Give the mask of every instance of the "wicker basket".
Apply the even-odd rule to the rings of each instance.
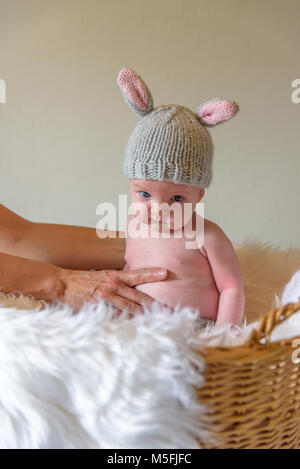
[[[219,443],[209,444],[200,441],[201,446],[205,448],[266,449],[292,449],[300,448],[300,364],[293,363],[292,354],[296,349],[291,346],[296,338],[270,343],[270,334],[275,327],[300,309],[300,302],[288,304],[272,311],[261,318],[258,329],[253,331],[246,345],[227,348],[206,348],[204,354],[207,364],[205,375],[205,387],[196,390],[200,401],[206,404],[208,409],[205,421]]]

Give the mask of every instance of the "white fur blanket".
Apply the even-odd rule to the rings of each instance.
[[[177,310],[171,315],[155,306],[144,314],[130,319],[123,313],[119,318],[113,317],[113,310],[100,302],[96,309],[86,305],[77,315],[73,315],[71,309],[62,305],[51,305],[41,311],[28,302],[27,310],[17,308],[13,304],[0,307],[0,448],[199,448],[198,437],[203,441],[210,439],[209,429],[203,425],[202,418],[205,408],[198,402],[194,388],[202,385],[205,363],[198,351],[205,346],[226,345],[243,343],[256,323],[243,327],[241,331],[230,332],[227,327],[217,331],[199,328],[196,314],[189,309]],[[293,277],[282,293],[273,300],[279,304],[298,300],[300,296],[300,270]],[[296,314],[277,329],[273,335],[274,339],[300,335],[300,314]]]

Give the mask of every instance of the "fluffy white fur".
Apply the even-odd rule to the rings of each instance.
[[[0,315],[0,448],[200,448],[196,438],[210,439],[209,429],[201,422],[206,408],[197,401],[195,387],[202,385],[205,363],[199,352],[203,346],[230,345],[244,343],[255,324],[245,325],[241,330],[231,331],[226,327],[220,330],[202,329],[195,313],[188,309],[177,310],[172,315],[155,305],[151,311],[145,309],[145,314],[129,319],[125,313],[115,318],[113,310],[100,302],[95,310],[86,304],[76,316],[66,305],[50,305],[39,311],[40,304],[27,299],[26,310],[20,308],[20,301],[12,297],[3,297]],[[300,296],[300,270],[292,278],[281,295],[272,297],[279,303],[298,300]],[[278,328],[273,335],[273,340],[300,335],[300,312]]]
[[[112,311],[101,302],[96,309],[86,306],[79,314],[72,316],[69,308],[50,306],[43,311],[31,310],[26,311],[2,308],[0,314],[0,447],[5,448],[197,448],[196,436],[206,437],[206,429],[201,425],[202,407],[197,401],[193,386],[201,386],[204,361],[196,351],[199,346],[194,329],[196,315],[189,311],[178,311],[173,316],[156,308],[130,320],[125,314],[112,320]]]

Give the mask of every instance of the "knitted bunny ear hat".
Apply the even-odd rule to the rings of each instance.
[[[210,136],[205,127],[210,127],[230,119],[237,113],[239,107],[235,103],[217,99],[212,100],[200,105],[195,112],[183,106],[174,104],[164,105],[154,108],[152,96],[147,86],[132,68],[123,68],[119,74],[117,82],[128,105],[139,115],[140,119],[129,138],[126,150],[124,169],[127,179],[143,179],[164,181],[206,188],[210,185],[212,178],[212,168],[213,146]]]

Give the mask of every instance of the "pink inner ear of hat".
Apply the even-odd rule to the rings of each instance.
[[[228,101],[221,100],[209,102],[203,105],[198,108],[197,113],[201,120],[205,123],[211,125],[215,125],[224,121],[231,119],[236,114],[238,110],[238,106],[234,103]]]
[[[132,102],[133,105],[139,109],[143,110],[147,109],[148,98],[148,94],[147,89],[144,84],[140,77],[136,74],[134,70],[130,69],[123,68],[120,72],[117,81],[120,86],[128,99]]]

